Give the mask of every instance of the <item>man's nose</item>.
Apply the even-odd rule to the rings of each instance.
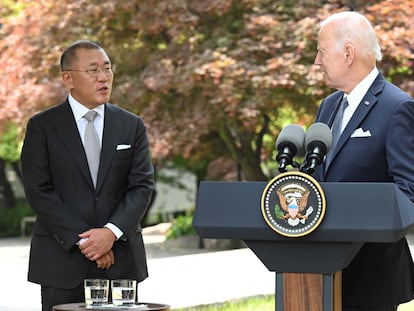
[[[101,81],[106,81],[110,78],[108,76],[102,68],[97,69],[99,70],[97,77],[98,80]]]
[[[319,52],[318,52],[315,57],[314,62],[315,65],[320,65],[321,63],[319,55]]]

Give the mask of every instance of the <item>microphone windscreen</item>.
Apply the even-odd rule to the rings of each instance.
[[[297,149],[293,152],[299,156],[304,156],[304,147],[305,133],[304,128],[296,124],[291,124],[284,127],[281,131],[276,141],[276,149],[279,151],[288,145],[293,145]]]
[[[325,123],[318,122],[313,124],[312,124],[307,131],[305,139],[305,146],[307,150],[309,144],[316,141],[322,142],[326,147],[327,150],[329,150],[331,146],[332,140],[332,133],[330,129]]]

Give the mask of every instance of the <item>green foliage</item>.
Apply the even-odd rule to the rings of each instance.
[[[2,0],[0,10],[0,17],[3,16],[13,16],[17,15],[24,9],[25,5],[25,4],[20,1],[12,0]]]
[[[275,214],[278,219],[282,219],[285,214],[284,213],[281,209],[279,205],[277,203],[275,206]]]
[[[20,235],[20,222],[23,217],[28,216],[34,216],[34,211],[29,207],[27,203],[21,203],[15,208],[8,209],[0,208],[0,238],[18,236]],[[30,224],[26,229],[27,233],[31,231]]]
[[[15,162],[19,160],[20,154],[20,141],[18,138],[18,128],[16,124],[9,123],[4,129],[3,134],[0,138],[0,158],[10,162]]]
[[[218,311],[216,310],[225,311],[270,311],[275,310],[275,304],[273,295],[267,295],[265,296],[261,296],[251,297],[244,299],[237,300],[226,302],[221,304],[207,305],[192,307],[181,309],[172,309],[175,311]]]
[[[392,81],[394,76],[408,76],[413,74],[413,71],[411,67],[412,64],[405,60],[401,60],[401,62],[399,65],[392,68],[388,71],[388,75],[387,78]]]
[[[167,240],[172,239],[176,239],[181,236],[196,235],[196,232],[193,227],[192,224],[194,212],[194,210],[192,209],[188,211],[183,215],[179,215],[173,220],[171,228],[168,231],[166,236]]]

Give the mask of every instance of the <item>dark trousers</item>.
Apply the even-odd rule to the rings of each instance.
[[[83,283],[74,289],[60,289],[51,287],[41,286],[41,291],[42,311],[53,311],[53,306],[61,304],[81,302],[85,301],[84,294],[84,288]]]
[[[363,307],[349,307],[343,306],[342,311],[397,311],[398,306],[381,306]]]
[[[41,293],[42,311],[53,311],[53,306],[63,304],[71,303],[84,302],[85,301],[84,290],[84,284],[82,281],[76,288],[70,289],[52,288],[54,287],[41,286]],[[101,270],[97,268],[95,263],[91,263],[90,270],[85,278],[94,278],[107,279],[106,270]]]

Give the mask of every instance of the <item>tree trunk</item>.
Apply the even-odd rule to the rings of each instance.
[[[10,183],[7,178],[6,173],[6,162],[4,159],[0,159],[0,192],[2,195],[2,202],[3,207],[8,208],[12,208],[16,207],[16,198],[15,198],[13,190]]]
[[[244,156],[241,160],[242,172],[244,179],[248,181],[267,181],[268,179],[266,175],[263,172],[261,168],[260,163],[258,159],[252,155],[244,155]]]

